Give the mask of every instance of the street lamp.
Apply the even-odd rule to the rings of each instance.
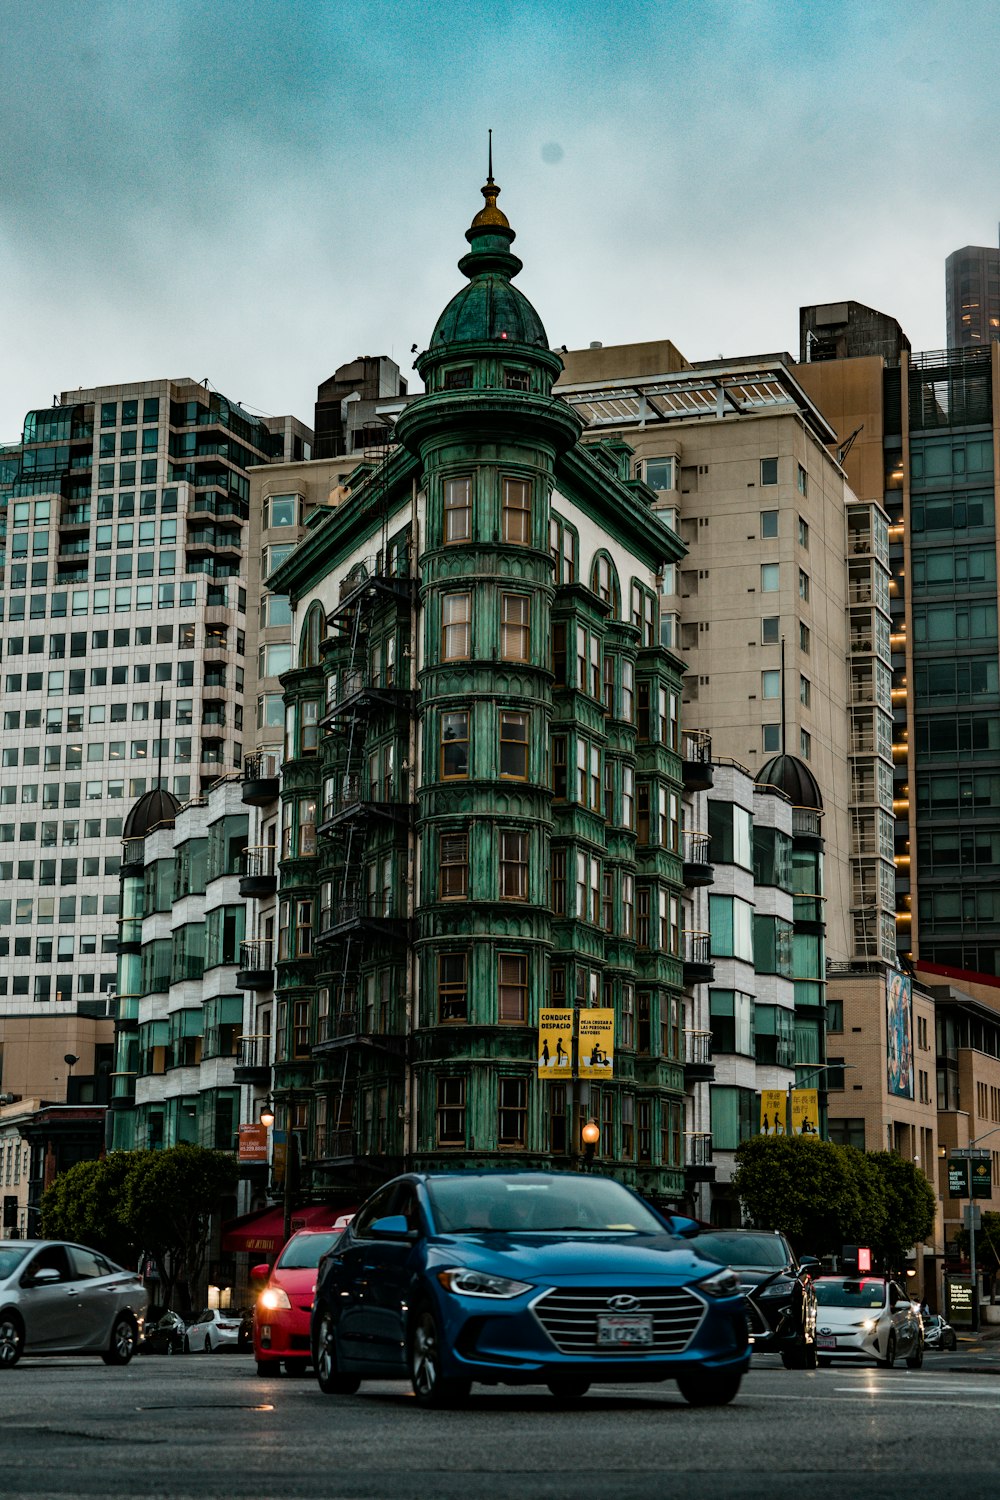
[[[260,1122],[266,1129],[270,1129],[274,1124],[275,1117],[273,1105],[269,1095],[261,1107],[259,1116]]]
[[[975,1228],[975,1214],[977,1206],[970,1195],[969,1202],[970,1270],[972,1286],[972,1333],[978,1333],[980,1328],[976,1257]],[[1000,1125],[973,1139],[966,1149],[970,1151],[977,1146],[979,1142],[1000,1131]],[[967,1173],[967,1183],[971,1183],[971,1161]]]
[[[790,1081],[787,1087],[786,1126],[786,1134],[790,1137],[792,1133],[792,1095],[794,1090],[810,1080],[819,1076],[823,1071],[834,1070],[846,1071],[856,1069],[857,1065],[846,1063],[829,1063],[812,1068],[803,1080],[795,1078]]]
[[[596,1149],[600,1139],[600,1129],[595,1120],[591,1119],[582,1127],[581,1136],[584,1147],[583,1169],[587,1172],[591,1169]]]

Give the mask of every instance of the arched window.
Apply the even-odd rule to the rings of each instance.
[[[620,617],[621,592],[616,568],[610,554],[603,550],[595,554],[591,573],[590,588],[604,602],[610,605],[614,616]]]
[[[299,666],[303,668],[317,666],[320,662],[320,648],[325,636],[325,614],[321,604],[315,602],[309,607],[304,621],[300,638],[299,659]]]

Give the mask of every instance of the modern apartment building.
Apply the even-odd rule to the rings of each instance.
[[[990,976],[1000,972],[1000,835],[996,826],[1000,799],[1000,663],[998,659],[996,498],[998,490],[1000,354],[994,341],[986,348],[901,356],[896,366],[876,357],[818,360],[797,367],[797,378],[835,425],[840,443],[857,434],[843,460],[859,505],[889,522],[893,795],[898,948],[902,955]],[[883,638],[882,610],[875,622]]]
[[[152,786],[163,786],[183,803],[243,763],[248,592],[245,554],[251,465],[308,455],[311,433],[293,418],[258,419],[201,383],[161,380],[64,392],[58,405],[28,412],[19,449],[3,451],[0,498],[5,526],[0,591],[3,689],[0,800],[0,1018],[26,1012],[107,1014],[107,993],[115,986],[119,865],[125,813]]]
[[[954,252],[946,260],[945,273],[947,344],[949,350],[980,347],[1000,338],[1000,248],[968,245]]]

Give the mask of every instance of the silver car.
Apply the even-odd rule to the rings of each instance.
[[[32,1355],[98,1353],[107,1365],[127,1365],[136,1351],[149,1298],[137,1274],[126,1270],[92,1249],[64,1241],[0,1241],[0,1370],[11,1369],[24,1354]]]

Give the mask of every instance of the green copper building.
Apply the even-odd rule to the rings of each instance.
[[[681,660],[659,643],[658,579],[685,549],[652,508],[656,494],[632,474],[626,444],[580,444],[581,420],[551,389],[562,367],[536,312],[512,281],[522,267],[491,176],[459,266],[468,281],[443,311],[417,367],[427,390],[400,414],[383,460],[358,471],[341,506],[324,515],[268,584],[293,599],[296,644],[285,687],[286,739],[282,770],[274,1077],[278,1127],[290,1121],[308,1161],[314,1192],[358,1194],[404,1167],[579,1164],[583,1124],[600,1126],[595,1162],[660,1201],[684,1195],[684,985],[709,977],[708,951],[682,932],[681,798],[685,782],[679,719]],[[614,1066],[595,1083],[564,1068],[539,1078],[539,1013],[544,1009],[614,1011]]]

